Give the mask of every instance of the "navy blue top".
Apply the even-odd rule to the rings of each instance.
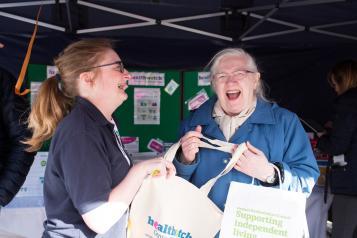
[[[44,188],[44,196],[47,219],[44,225],[45,227],[44,237],[98,237],[96,233],[86,226],[81,216],[108,201],[109,195],[112,189],[123,180],[131,167],[126,160],[118,148],[113,131],[113,126],[95,106],[88,101],[80,97],[77,97],[73,110],[59,123],[51,143],[47,165],[45,173]],[[120,237],[123,227],[119,228],[116,223],[103,237]],[[123,222],[124,218],[118,222]]]

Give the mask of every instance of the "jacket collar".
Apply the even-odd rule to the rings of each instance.
[[[275,124],[276,122],[276,120],[273,112],[273,108],[277,106],[276,104],[265,101],[261,100],[263,99],[258,99],[257,101],[257,105],[255,110],[248,120],[247,121],[248,123],[263,124]]]

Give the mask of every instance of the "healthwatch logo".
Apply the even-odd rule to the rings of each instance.
[[[176,228],[172,225],[165,224],[161,224],[157,221],[156,221],[150,216],[148,216],[148,221],[147,223],[155,228],[154,233],[155,236],[159,238],[169,238],[173,237],[184,238],[192,238],[192,237],[189,232],[184,232],[182,229],[178,229]]]

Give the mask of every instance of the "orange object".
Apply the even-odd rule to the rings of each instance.
[[[26,89],[22,92],[20,92],[21,87],[23,83],[25,76],[25,75],[29,61],[33,45],[36,35],[38,27],[38,21],[42,6],[41,5],[37,14],[35,26],[33,33],[31,37],[30,41],[26,54],[21,70],[17,81],[15,87],[15,93],[18,95],[25,95],[31,91],[28,89]]]

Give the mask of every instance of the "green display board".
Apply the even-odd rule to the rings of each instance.
[[[165,78],[163,86],[146,86],[130,85],[126,90],[128,98],[117,110],[113,115],[119,120],[119,128],[121,136],[139,137],[139,152],[145,152],[150,150],[147,148],[148,142],[152,139],[158,139],[169,144],[177,141],[178,129],[181,118],[181,90],[180,71],[156,71],[150,70],[150,72],[159,73],[163,73]],[[160,91],[160,105],[159,118],[160,116],[159,124],[135,124],[134,118],[135,114],[134,101],[135,101],[134,94],[135,87],[140,90],[141,88],[148,89],[155,89]],[[47,78],[47,65],[29,64],[27,72],[27,79],[28,87],[31,87],[31,83],[41,82]],[[172,91],[172,96],[164,90],[167,85],[172,79],[175,82],[179,85],[177,89]],[[43,151],[47,151],[50,143],[46,143],[41,150]],[[144,71],[132,70],[128,70],[131,72],[142,72]],[[145,73],[150,73],[146,69]]]
[[[27,77],[28,81],[26,82],[32,82],[36,81],[40,82],[46,79],[47,77],[47,67],[46,65],[36,64],[29,64],[28,66],[27,73]]]
[[[149,86],[130,85],[126,91],[128,95],[128,99],[119,107],[115,113],[115,115],[119,122],[121,136],[128,136],[139,137],[139,151],[144,152],[150,150],[146,147],[151,139],[159,139],[165,142],[172,143],[177,141],[178,129],[181,118],[180,114],[181,108],[181,94],[180,71],[152,71],[152,72],[165,74],[165,86]],[[136,99],[134,93],[135,89],[155,89],[155,88],[160,90],[160,124],[156,125],[152,124],[135,124],[134,115],[135,117],[135,106],[134,104]],[[165,87],[171,80],[175,81],[179,86],[171,95],[164,90]],[[150,72],[146,71],[144,72],[148,73]]]
[[[189,103],[190,99],[194,98],[200,91],[201,90],[205,90],[209,98],[210,97],[214,95],[214,94],[213,90],[212,90],[210,85],[201,86],[203,85],[202,81],[200,84],[199,79],[199,73],[201,72],[195,71],[188,71],[183,73],[183,100],[182,104],[183,108],[183,117],[186,118],[189,114],[190,113],[189,108]]]

